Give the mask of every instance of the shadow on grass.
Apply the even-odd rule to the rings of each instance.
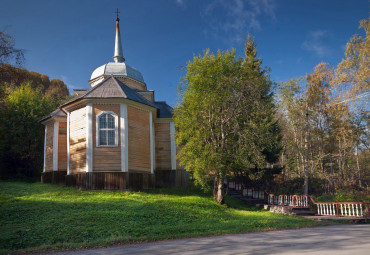
[[[202,195],[196,190],[173,189],[173,188],[143,192],[80,191],[72,188],[58,187],[51,185],[11,183],[0,183],[1,187],[0,218],[1,233],[0,238],[0,250],[7,252],[12,252],[27,249],[36,250],[42,247],[67,248],[86,246],[105,245],[116,243],[127,243],[175,238],[222,234],[301,226],[313,225],[312,221],[250,210],[235,202],[231,208],[217,204],[207,195]],[[8,199],[3,200],[5,192]]]
[[[251,205],[247,203],[246,202],[241,200],[227,195],[226,197],[225,195],[225,203],[231,208],[237,209],[239,210],[256,211],[264,211],[264,210],[260,208],[253,205]]]

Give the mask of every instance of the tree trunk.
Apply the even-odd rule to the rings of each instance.
[[[225,203],[224,202],[224,196],[223,179],[218,176],[216,176],[214,182],[214,197],[217,202],[221,204]]]
[[[308,124],[309,126],[308,120],[309,122],[308,107],[306,103],[306,114],[305,133],[305,141],[304,145],[305,149],[304,166],[304,194],[307,195],[308,195],[308,145],[309,135]]]
[[[356,159],[357,173],[358,183],[360,188],[362,188],[361,175],[361,169],[359,163],[359,150],[358,145],[357,143],[356,150]]]
[[[332,158],[332,154],[331,150],[329,156],[330,162],[331,178],[331,189],[333,196],[335,193],[335,186],[334,177],[333,162]]]

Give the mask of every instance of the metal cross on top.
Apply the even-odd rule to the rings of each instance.
[[[120,12],[119,13],[118,7],[115,12],[117,16],[117,20],[119,17],[118,16]]]

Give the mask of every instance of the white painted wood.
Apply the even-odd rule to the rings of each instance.
[[[121,144],[121,171],[124,172],[128,172],[128,129],[127,110],[127,105],[125,104],[120,104],[120,124]]]
[[[67,116],[67,176],[70,172],[70,114],[68,111]]]
[[[151,172],[153,175],[154,171],[154,136],[152,112],[150,110],[149,115],[149,119],[150,137],[150,166]]]
[[[86,107],[86,172],[92,172],[93,166],[93,135],[92,116],[92,104],[87,104]]]
[[[118,147],[118,115],[115,113],[111,111],[101,111],[100,113],[96,115],[96,146],[99,147]],[[103,114],[109,114],[113,116],[115,120],[115,144],[113,145],[100,145],[99,142],[100,141],[99,136],[100,132],[99,131],[99,117]]]
[[[176,153],[175,136],[175,126],[173,121],[171,121],[170,124],[170,136],[171,154],[171,168],[172,170],[176,170]]]
[[[44,157],[43,168],[43,172],[47,171],[46,170],[46,153],[47,149],[46,147],[47,131],[47,125],[45,125],[45,129],[44,140]]]
[[[155,122],[154,118],[152,118],[153,120],[152,125],[153,141],[153,147],[152,145],[153,153],[153,169],[156,169],[156,155],[155,144],[156,140],[155,131]]]

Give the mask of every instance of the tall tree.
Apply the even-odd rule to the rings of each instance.
[[[365,29],[365,37],[354,35],[347,44],[345,53],[345,57],[338,65],[336,71],[336,76],[335,83],[338,87],[342,85],[344,86],[343,90],[347,92],[345,97],[353,97],[353,96],[363,92],[370,92],[370,77],[369,73],[370,63],[370,18],[367,20],[362,20],[359,27]]]
[[[24,60],[24,50],[15,48],[15,39],[11,36],[2,31],[0,31],[0,65],[10,62],[14,61],[16,65],[20,65],[23,64]]]
[[[304,166],[304,151],[308,152],[308,174],[311,180],[316,179],[310,186],[321,181],[322,185],[311,188],[309,192],[324,192],[345,191],[364,188],[370,182],[368,169],[369,161],[365,159],[369,154],[369,123],[368,106],[365,96],[369,97],[370,81],[370,64],[369,60],[370,50],[370,19],[361,21],[361,28],[364,28],[366,36],[362,37],[357,35],[353,36],[347,46],[344,58],[333,71],[326,63],[319,63],[312,73],[303,78],[306,86],[294,80],[281,84],[279,91],[280,121],[283,131],[283,142],[284,148],[281,162],[285,168],[284,177],[291,180],[298,177],[302,177]],[[307,150],[305,150],[304,143],[305,123],[308,128],[310,135],[307,140]],[[308,107],[308,117],[305,121],[304,104]],[[356,104],[362,105],[358,108],[354,108]]]
[[[214,194],[217,201],[222,203],[224,194],[222,182],[224,177],[236,170],[244,169],[249,170],[255,168],[259,169],[265,167],[267,162],[273,163],[279,153],[279,130],[273,117],[274,113],[274,106],[272,102],[271,82],[268,76],[264,74],[265,70],[261,70],[261,61],[256,58],[256,48],[253,40],[249,36],[246,46],[246,55],[245,59],[235,58],[235,51],[222,53],[218,51],[217,55],[211,54],[208,49],[203,56],[194,57],[193,62],[188,62],[186,75],[180,87],[180,91],[182,98],[181,104],[175,108],[174,119],[177,130],[176,135],[176,141],[180,148],[179,156],[181,164],[185,166],[187,170],[193,172],[198,183],[206,188],[210,179],[214,179]]]
[[[1,123],[0,152],[1,156],[0,165],[1,175],[7,175],[24,174],[31,177],[41,170],[42,160],[43,134],[43,127],[38,122],[41,118],[49,113],[53,109],[50,102],[44,98],[39,90],[32,89],[30,85],[25,83],[13,91],[5,98],[4,106],[0,119]]]

